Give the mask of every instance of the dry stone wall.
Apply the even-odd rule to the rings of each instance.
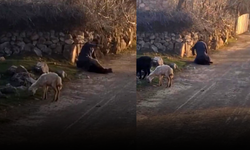
[[[88,41],[100,35],[93,32],[81,31],[74,31],[70,33],[61,32],[57,32],[53,30],[47,32],[25,31],[20,31],[1,33],[0,36],[0,56],[8,57],[9,56],[27,53],[31,53],[35,54],[40,57],[54,55],[59,55],[64,57],[69,60],[74,64],[80,51],[82,46]],[[125,41],[123,38],[119,38],[110,36],[111,37],[105,37],[101,36],[101,38],[105,43],[100,45],[104,45],[102,53],[109,53],[113,49],[112,53],[117,53],[123,50],[128,48],[131,44],[131,38],[135,37],[135,32],[131,33],[132,35],[128,37],[122,36],[130,40]]]
[[[140,52],[147,52],[164,53],[175,54],[181,57],[188,57],[192,55],[191,50],[192,46],[197,42],[200,37],[202,37],[208,45],[208,48],[216,50],[217,49],[226,43],[228,39],[233,37],[233,28],[228,27],[223,30],[224,31],[210,33],[208,32],[193,32],[173,33],[169,32],[157,33],[137,33],[137,51]]]

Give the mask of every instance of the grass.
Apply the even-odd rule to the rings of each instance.
[[[10,77],[6,76],[5,72],[9,67],[13,65],[17,66],[22,65],[30,72],[32,72],[31,69],[38,61],[43,61],[47,63],[49,67],[50,71],[54,72],[58,70],[64,70],[67,74],[69,79],[74,79],[79,71],[76,67],[71,64],[65,59],[51,58],[51,56],[47,58],[39,59],[38,57],[26,56],[17,56],[13,57],[7,57],[5,61],[1,62],[0,63],[0,76],[1,74],[0,82],[0,86],[3,86],[7,84]],[[25,91],[21,90],[17,90],[17,94],[8,95],[8,99],[2,98],[0,100],[0,105],[4,106],[5,105],[18,104],[21,102],[30,100],[36,98],[41,98],[42,96],[42,91],[38,90],[36,95],[34,96],[29,96],[29,94]],[[67,82],[70,80],[64,79],[63,78],[63,82]],[[40,75],[36,75],[36,80],[39,76]]]

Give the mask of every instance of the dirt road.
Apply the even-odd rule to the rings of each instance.
[[[139,92],[140,98],[137,102],[137,148],[148,148],[151,146],[155,148],[163,145],[169,147],[183,147],[190,146],[199,147],[197,146],[207,147],[220,146],[224,148],[235,146],[239,147],[245,145],[249,145],[250,135],[250,34],[246,34],[241,36],[233,46],[211,56],[214,64],[210,66],[198,66],[194,64],[190,64],[185,70],[175,76],[173,84],[171,88],[149,86],[145,91]]]
[[[135,62],[136,56],[134,52],[133,54],[125,54],[122,56],[111,60],[105,63],[104,66],[111,67],[113,68],[114,73],[106,75],[102,75],[93,73],[86,73],[90,76],[89,80],[84,74],[82,79],[77,80],[67,84],[63,88],[61,98],[58,102],[54,103],[47,102],[44,104],[39,106],[34,104],[33,108],[37,110],[21,118],[10,124],[5,124],[0,126],[0,144],[12,146],[22,145],[25,146],[36,146],[36,147],[52,145],[59,147],[70,146],[71,149],[80,145],[82,148],[91,147],[91,148],[100,147],[104,148],[106,146],[113,147],[118,144],[122,147],[135,147],[136,107],[136,93]],[[30,105],[27,109],[32,109]]]

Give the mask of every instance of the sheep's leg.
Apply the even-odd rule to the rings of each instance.
[[[146,69],[142,70],[144,71],[144,74],[142,78],[143,80],[145,78],[147,74],[147,70]]]
[[[170,87],[170,79],[171,81],[170,77],[167,77],[167,87]]]
[[[161,74],[159,77],[159,86],[163,85],[162,84],[163,76]]]
[[[57,93],[57,89],[53,87],[54,93],[54,97],[52,101],[56,101]]]
[[[43,100],[46,100],[47,98],[47,94],[48,88],[49,87],[45,86],[43,88],[44,92],[43,90]]]
[[[147,70],[147,74],[148,76],[151,72],[149,67]]]
[[[141,69],[139,72],[139,79],[141,79],[142,78]]]
[[[58,101],[60,93],[60,90],[58,88],[57,91],[58,89],[56,101]]]
[[[170,83],[169,87],[173,86],[172,85],[173,80],[174,79],[170,78]]]
[[[56,88],[55,92],[54,101],[57,101],[58,94],[58,90]]]

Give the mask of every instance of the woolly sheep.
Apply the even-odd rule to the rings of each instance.
[[[173,78],[174,77],[174,73],[172,68],[168,65],[163,65],[161,66],[157,66],[153,72],[151,72],[147,78],[148,78],[149,83],[151,83],[151,81],[152,81],[154,77],[158,76],[159,78],[159,86],[163,85],[162,84],[162,81],[164,76],[168,79],[167,86],[167,87],[171,87]]]
[[[154,67],[155,66],[159,66],[164,65],[164,62],[162,58],[160,57],[154,57],[152,61]]]
[[[63,85],[62,83],[62,79],[57,73],[51,72],[47,72],[49,73],[44,73],[30,86],[28,90],[31,91],[32,91],[33,95],[34,95],[39,87],[43,87],[43,100],[47,99],[47,96],[48,88],[51,87],[54,89],[55,93],[53,101],[57,101],[59,97],[60,93],[60,89],[61,90]]]

